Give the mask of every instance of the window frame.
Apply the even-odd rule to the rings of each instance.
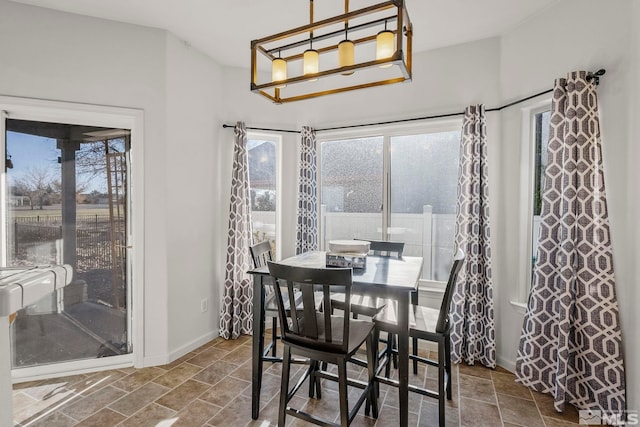
[[[282,236],[281,232],[282,228],[282,199],[281,195],[282,189],[282,151],[283,139],[281,135],[276,133],[260,132],[249,130],[247,132],[247,141],[252,140],[260,140],[272,142],[275,144],[276,167],[276,173],[275,218],[275,222],[276,232],[275,230],[276,250],[275,259],[278,260],[282,258]]]
[[[533,255],[533,210],[534,206],[536,147],[536,133],[537,129],[536,116],[540,113],[551,111],[551,97],[546,97],[521,108],[521,115],[522,130],[521,137],[520,180],[520,214],[519,241],[524,247],[519,251],[520,257],[518,263],[518,284],[512,304],[522,310],[526,309],[526,303],[531,285],[533,268],[532,263]]]

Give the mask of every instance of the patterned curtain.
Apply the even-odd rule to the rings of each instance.
[[[245,126],[243,122],[238,122],[235,127],[235,133],[230,211],[224,291],[220,319],[220,335],[226,339],[236,339],[241,334],[251,334],[253,317],[252,310],[252,279],[247,273],[251,266],[249,250],[252,232],[251,227],[247,151],[246,147],[247,139]]]
[[[542,393],[553,393],[556,410],[563,411],[565,402],[570,402],[579,409],[620,412],[625,409],[625,377],[622,355],[622,338],[619,321],[601,151],[596,85],[587,81],[585,71],[568,73],[567,79],[556,79],[553,96],[548,157],[542,201],[541,225],[533,281],[523,325],[516,366],[516,380]]]
[[[453,327],[451,332],[452,360],[456,363],[465,362],[472,365],[477,361],[488,367],[496,367],[496,352],[491,263],[489,215],[486,126],[483,104],[466,107],[464,116],[461,139],[457,210],[456,217],[456,245],[466,253],[466,261],[460,272],[452,300],[451,319]]]
[[[315,129],[306,126],[302,128],[301,136],[300,157],[300,167],[298,183],[299,187],[298,192],[297,223],[297,236],[296,255],[308,251],[318,250],[318,217],[317,206],[316,157],[316,146],[317,142]]]

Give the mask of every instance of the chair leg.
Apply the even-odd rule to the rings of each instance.
[[[445,427],[445,373],[446,369],[445,367],[446,361],[444,340],[440,340],[438,343],[438,397],[439,427]]]
[[[309,386],[309,398],[313,398],[315,389],[316,378],[315,374],[317,369],[318,362],[314,360],[310,360],[310,365]]]
[[[322,399],[321,384],[321,379],[320,379],[316,377],[315,379],[316,393],[316,398],[318,399]],[[316,362],[316,369],[319,369],[320,367],[320,362]]]
[[[348,399],[347,379],[347,375],[346,358],[340,358],[337,363],[338,371],[338,384],[339,390],[340,412],[340,425],[343,427],[347,427],[349,423],[348,420],[349,416]]]
[[[378,341],[377,333],[374,333],[366,342],[368,378],[370,386],[369,395],[366,402],[365,415],[369,416],[369,409],[372,409],[372,415],[374,419],[378,419],[378,396],[379,392],[378,387],[378,383],[375,377],[377,369],[378,355]]]
[[[393,344],[395,340],[395,335],[390,333],[387,334],[387,338],[386,355],[387,357],[385,369],[385,377],[388,378],[390,377],[390,372],[392,360],[394,357],[393,348]]]
[[[272,345],[271,350],[273,358],[274,357],[276,357],[276,348],[278,335],[277,334],[277,326],[278,324],[277,317],[273,317],[272,320]]]
[[[316,371],[319,370],[321,365],[319,361],[315,361],[311,360],[310,365],[311,371],[309,377],[309,398],[314,398],[314,391],[316,399],[322,399],[321,388],[321,381],[316,375]]]
[[[414,337],[412,340],[413,340],[413,355],[417,357],[418,355],[418,339]],[[413,371],[414,375],[418,375],[418,361],[415,359],[413,359]]]
[[[380,331],[376,328],[374,328],[373,335],[373,346],[375,357],[375,367],[374,376],[379,366],[380,358]],[[379,386],[376,381],[376,397],[379,397]],[[386,353],[386,346],[384,350]]]
[[[447,387],[446,394],[448,400],[452,400],[452,386],[451,363],[451,346],[450,337],[447,333],[444,338],[445,354],[445,369],[447,376]]]
[[[278,427],[285,427],[286,409],[288,401],[289,387],[289,382],[291,359],[291,354],[290,347],[286,344],[284,347],[283,359],[283,363],[281,383],[280,397],[278,419]]]
[[[397,335],[394,335],[393,337],[392,344],[392,348],[394,349],[398,349]],[[397,355],[394,351],[393,356],[393,363],[394,369],[398,370],[397,361]]]

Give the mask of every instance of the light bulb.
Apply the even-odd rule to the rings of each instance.
[[[281,58],[275,58],[272,62],[272,81],[275,82],[282,81],[287,79],[287,64],[285,60]],[[283,84],[275,87],[281,89],[287,86]]]
[[[354,52],[355,46],[353,42],[349,40],[342,40],[338,45],[338,63],[340,67],[349,66],[354,64]],[[350,75],[354,73],[354,71],[346,72],[341,74],[345,75]]]
[[[309,49],[303,52],[303,75],[306,75],[318,73],[319,69],[319,52],[313,49]],[[315,81],[318,79],[316,78],[308,81]]]
[[[376,59],[379,60],[390,58],[394,53],[394,32],[387,30],[385,30],[378,33],[376,37]],[[382,68],[386,68],[391,66],[394,64],[390,63],[379,66]]]

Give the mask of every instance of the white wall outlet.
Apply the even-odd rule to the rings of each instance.
[[[201,300],[201,312],[203,313],[207,311],[208,311],[208,298],[205,298]]]

